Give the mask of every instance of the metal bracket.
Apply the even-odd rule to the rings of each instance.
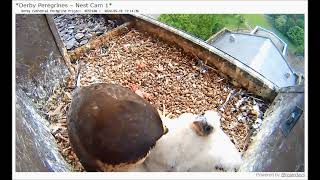
[[[285,135],[283,136],[287,136],[290,132],[291,130],[294,126],[300,117],[302,115],[303,111],[300,107],[296,106],[295,106],[293,110],[289,115],[289,116],[286,120],[281,123],[280,128],[282,132]]]

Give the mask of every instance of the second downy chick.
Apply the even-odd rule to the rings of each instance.
[[[198,116],[190,113],[185,113],[181,115],[176,119],[163,118],[163,123],[168,127],[169,132],[160,139],[143,164],[143,165],[134,171],[183,171],[181,172],[194,171],[210,172],[215,171],[237,171],[242,161],[241,155],[229,138],[222,130],[220,127],[220,115],[214,111],[207,111],[202,115]]]

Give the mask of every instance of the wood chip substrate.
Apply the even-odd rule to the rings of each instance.
[[[265,101],[251,94],[244,89],[233,86],[227,79],[222,77],[217,70],[204,64],[205,61],[198,59],[195,55],[185,53],[180,48],[166,43],[149,34],[140,32],[132,28],[129,32],[123,35],[114,36],[107,42],[98,48],[89,51],[75,59],[74,64],[79,71],[80,81],[81,87],[94,83],[102,82],[118,84],[127,87],[146,98],[150,103],[160,110],[165,106],[167,112],[171,113],[173,118],[183,113],[188,112],[196,114],[200,114],[207,110],[215,110],[221,112],[221,127],[242,154],[246,150],[252,136],[258,131],[263,119],[263,115],[268,105]],[[55,138],[62,154],[68,163],[72,165],[75,171],[85,171],[70,146],[67,132],[66,121],[66,115],[72,98],[72,94],[75,87],[76,77],[70,77],[65,78],[65,83],[56,88],[47,105],[47,110],[51,131]]]

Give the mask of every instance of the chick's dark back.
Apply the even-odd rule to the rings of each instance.
[[[70,140],[75,152],[79,156],[87,156],[79,158],[82,164],[94,164],[96,159],[108,164],[115,165],[121,163],[133,163],[144,157],[155,143],[163,134],[162,122],[155,108],[146,101],[128,89],[118,85],[106,84],[102,83],[80,88],[74,93],[71,105],[69,110],[68,127],[70,128],[69,133]]]

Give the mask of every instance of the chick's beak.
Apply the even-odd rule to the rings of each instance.
[[[169,130],[165,125],[163,125],[164,133],[162,134],[167,134]]]

